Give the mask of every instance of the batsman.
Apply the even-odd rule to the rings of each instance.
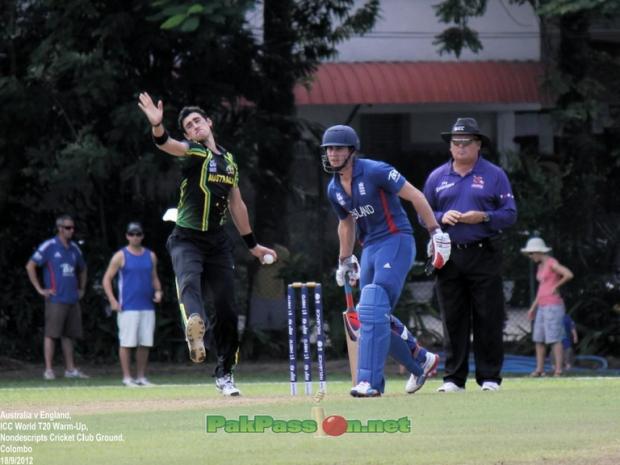
[[[450,240],[448,234],[442,232],[424,195],[389,164],[355,156],[360,148],[359,139],[354,129],[343,124],[327,128],[322,139],[322,161],[324,170],[334,175],[327,188],[328,197],[338,217],[339,258],[336,279],[338,285],[343,286],[347,278],[353,286],[359,278],[361,294],[357,308],[360,324],[358,355],[357,383],[350,392],[353,397],[377,397],[385,391],[384,366],[389,353],[411,372],[405,391],[412,393],[420,389],[429,375],[436,370],[439,357],[421,347],[403,324],[391,314],[399,299],[406,277],[414,262],[416,250],[412,226],[399,199],[409,200],[426,225],[430,235],[429,251],[434,266],[440,268],[450,257]],[[353,254],[356,236],[362,246],[361,265]]]

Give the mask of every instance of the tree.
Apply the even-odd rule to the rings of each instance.
[[[108,260],[123,240],[123,228],[129,220],[140,219],[145,223],[146,241],[162,258],[166,256],[164,245],[171,226],[160,221],[161,213],[177,200],[177,166],[174,158],[161,155],[151,142],[149,129],[136,105],[138,91],[146,90],[165,102],[166,127],[178,135],[174,118],[181,106],[193,102],[213,113],[219,140],[227,147],[230,142],[253,178],[280,182],[265,182],[259,190],[264,201],[266,224],[257,231],[280,230],[278,207],[284,201],[272,191],[289,194],[287,174],[298,124],[291,105],[293,85],[312,71],[320,59],[334,52],[333,44],[350,34],[370,27],[374,15],[348,13],[354,1],[296,1],[287,12],[285,3],[266,3],[266,38],[257,37],[245,14],[258,2],[245,0],[223,0],[186,4],[164,0],[109,1],[67,0],[8,0],[0,12],[3,27],[0,31],[0,155],[0,215],[10,223],[0,231],[0,266],[4,271],[0,291],[0,353],[38,359],[41,351],[31,336],[41,328],[41,303],[31,288],[23,268],[35,245],[52,235],[53,220],[60,212],[74,213],[90,271],[84,321],[88,345],[83,348],[89,358],[113,356],[116,337],[112,320],[103,318],[103,300],[95,293]],[[160,312],[157,334],[164,335],[178,331],[178,312],[173,281],[166,279],[168,299]],[[157,344],[160,357],[172,357],[180,344],[165,337]],[[172,276],[168,260],[161,260],[162,276]],[[363,11],[376,13],[379,1],[370,1]]]
[[[353,9],[354,0],[265,0],[262,4],[262,36],[255,37],[254,52],[247,67],[247,85],[241,89],[239,95],[255,105],[250,118],[245,118],[248,146],[255,146],[256,168],[252,178],[256,191],[255,200],[256,220],[255,229],[259,238],[268,238],[272,241],[289,244],[288,227],[282,218],[286,217],[290,195],[290,168],[294,158],[295,144],[300,138],[300,123],[295,117],[294,87],[298,83],[307,81],[321,61],[336,54],[336,45],[353,35],[367,33],[373,26],[379,11],[379,0],[367,0],[359,9]],[[257,7],[259,2],[242,1],[233,3],[223,0],[210,2],[208,10],[197,3],[164,0],[157,3],[161,13],[164,28],[172,27],[188,33],[194,33],[210,26],[214,20],[214,12],[218,21],[227,15],[249,16],[250,7]],[[242,33],[250,31],[251,23],[240,24]]]

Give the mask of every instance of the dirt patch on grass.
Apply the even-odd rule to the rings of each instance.
[[[150,399],[138,400],[134,399],[103,401],[90,401],[82,403],[70,404],[65,403],[56,405],[45,403],[38,405],[30,403],[22,405],[18,403],[11,405],[11,409],[4,411],[24,411],[35,412],[42,410],[49,412],[66,412],[72,415],[108,414],[146,412],[159,412],[185,410],[207,411],[222,407],[284,404],[307,403],[309,399],[304,397],[292,398],[288,396],[238,397],[233,398],[221,396],[216,398],[168,399],[164,400],[158,399]]]

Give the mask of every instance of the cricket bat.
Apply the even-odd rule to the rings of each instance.
[[[360,328],[360,324],[358,314],[355,308],[353,298],[351,287],[347,278],[344,285],[347,309],[342,313],[349,361],[352,383],[354,387],[357,383],[358,351]]]

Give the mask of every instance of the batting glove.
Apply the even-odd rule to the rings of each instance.
[[[359,274],[360,268],[359,263],[355,255],[352,255],[343,259],[339,259],[339,263],[338,268],[336,272],[336,281],[339,287],[344,286],[347,275],[348,274],[349,283],[353,286],[359,278]]]
[[[450,258],[451,250],[451,241],[448,233],[444,233],[440,229],[436,229],[432,234],[427,246],[427,254],[431,259],[431,263],[435,269],[441,269]]]

